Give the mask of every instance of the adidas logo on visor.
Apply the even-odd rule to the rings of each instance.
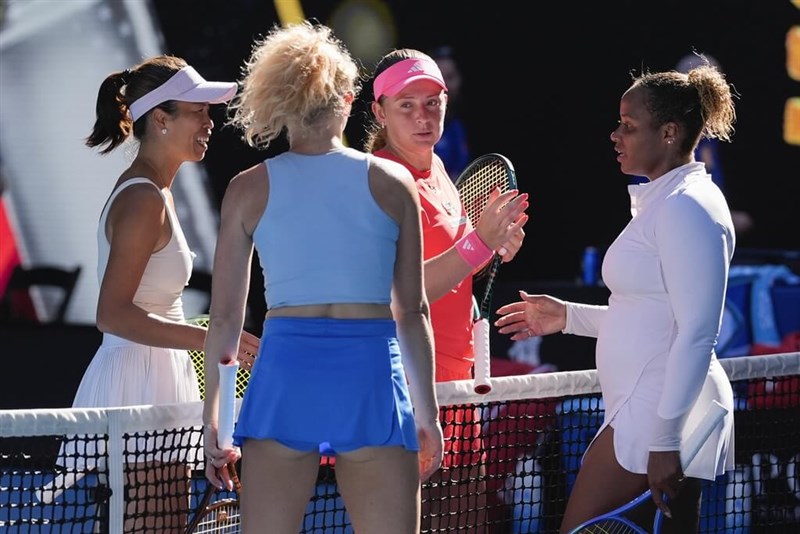
[[[416,62],[411,66],[407,72],[408,73],[410,73],[424,71],[424,67],[421,62]]]

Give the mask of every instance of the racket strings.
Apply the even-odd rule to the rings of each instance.
[[[499,161],[489,161],[476,167],[467,179],[463,181],[459,189],[459,194],[470,221],[476,226],[488,204],[490,193],[498,187],[502,193],[509,189],[509,174],[505,165]]]
[[[472,224],[476,227],[489,202],[489,198],[492,191],[499,188],[502,193],[509,189],[509,171],[501,161],[490,161],[476,166],[474,170],[467,179],[463,181],[459,189],[459,194],[468,217]],[[482,279],[488,275],[493,278],[497,266],[494,261],[474,275],[474,279]],[[490,287],[491,282],[487,281],[487,287]]]
[[[234,486],[233,490],[235,498],[231,498],[230,492],[222,491],[209,485],[199,507],[196,518],[192,523],[187,531],[192,534],[211,533],[227,533],[232,534],[241,532],[241,518],[239,498],[241,494],[241,485],[235,464],[227,464],[227,469],[231,477]],[[211,498],[216,495],[216,500]]]
[[[636,527],[623,520],[607,519],[595,524],[587,526],[575,532],[574,534],[642,534],[647,531]]]
[[[240,508],[238,500],[232,499],[223,499],[212,504],[207,508],[197,526],[191,531],[193,534],[210,533],[237,533],[241,532],[241,517]]]
[[[201,400],[205,398],[205,371],[204,352],[201,350],[189,350],[188,352],[194,367],[201,396]],[[241,367],[237,370],[236,379],[236,398],[242,398],[249,382],[251,372]],[[186,319],[186,323],[208,328],[210,321],[209,315],[200,315]]]

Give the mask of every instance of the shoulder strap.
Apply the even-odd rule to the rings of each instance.
[[[116,188],[111,194],[107,200],[100,215],[99,227],[104,233],[105,223],[109,209],[118,195],[126,188],[132,185],[144,183],[152,185],[155,188],[161,193],[156,184],[147,178],[141,177],[136,177],[125,181]]]

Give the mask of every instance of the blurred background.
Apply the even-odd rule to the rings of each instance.
[[[611,2],[494,0],[490,2],[430,0],[0,0],[0,350],[4,380],[0,393],[0,410],[68,407],[102,336],[94,325],[98,293],[96,236],[98,217],[115,181],[135,155],[131,146],[102,157],[82,144],[94,123],[97,92],[105,77],[161,52],[182,56],[208,80],[236,80],[254,42],[274,25],[309,18],[330,25],[364,67],[364,87],[346,131],[347,143],[361,149],[371,94],[368,76],[378,58],[393,48],[414,47],[452,61],[461,75],[460,87],[452,81],[448,121],[462,121],[471,158],[490,152],[504,153],[515,165],[520,190],[531,194],[525,244],[514,261],[500,268],[492,307],[518,299],[518,289],[589,303],[606,303],[608,290],[583,260],[587,248],[597,250],[596,264],[630,218],[627,186],[632,178],[621,174],[609,136],[617,124],[620,95],[630,86],[632,74],[673,69],[689,53],[709,54],[719,64],[738,94],[736,132],[731,143],[720,143],[719,152],[729,207],[750,218],[739,232],[716,353],[723,357],[800,351],[800,0],[616,0]],[[738,402],[737,437],[737,470],[710,495],[726,495],[737,516],[765,520],[764,532],[778,532],[775,521],[798,518],[795,441],[763,431],[768,427],[784,431],[796,421],[798,381],[789,378],[737,384],[766,390],[771,414],[749,412]],[[187,318],[207,312],[220,203],[230,179],[239,172],[287,148],[281,139],[264,152],[247,147],[226,123],[224,106],[212,107],[216,126],[204,162],[182,166],[172,192],[191,249],[198,255],[184,300]],[[514,343],[492,331],[492,376],[594,368],[594,338],[556,334]],[[516,492],[540,492],[539,464],[529,447],[543,435],[527,425],[550,420],[513,407],[513,420],[525,421],[524,444],[499,462],[516,473],[490,474],[492,480]],[[266,307],[258,258],[254,259],[246,328],[259,335]],[[569,433],[577,435],[589,414],[569,408]],[[33,465],[40,480],[40,462],[25,454],[25,465]],[[553,492],[546,502],[564,504]],[[566,468],[555,465],[560,478]]]
[[[753,227],[738,236],[738,249],[778,255],[778,261],[789,261],[800,248],[800,139],[789,119],[797,120],[800,76],[791,43],[800,29],[800,6],[794,1],[707,0],[584,2],[525,2],[498,0],[488,3],[418,0],[267,1],[263,0],[7,0],[0,2],[0,162],[2,174],[2,212],[0,222],[0,293],[17,265],[52,264],[81,271],[64,318],[67,323],[93,324],[98,285],[96,274],[96,220],[111,187],[132,156],[124,153],[101,157],[81,144],[93,123],[96,92],[107,73],[129,67],[149,55],[166,52],[182,56],[209,80],[236,79],[255,39],[287,16],[304,16],[331,25],[363,64],[365,77],[383,53],[398,46],[427,50],[447,45],[462,72],[461,90],[454,107],[465,125],[471,156],[500,151],[514,162],[521,190],[531,194],[526,244],[516,259],[501,269],[502,286],[513,288],[580,281],[582,251],[592,245],[602,253],[629,219],[628,177],[620,173],[609,137],[618,120],[618,100],[636,73],[674,68],[681,57],[696,51],[714,56],[737,91],[737,123],[733,143],[719,146],[729,204],[753,217]],[[193,248],[199,254],[194,267],[201,275],[211,270],[218,207],[228,182],[236,173],[286,148],[280,141],[262,153],[245,146],[237,132],[224,126],[224,109],[217,106],[216,127],[204,163],[183,167],[175,196]],[[349,145],[361,148],[371,90],[367,81],[346,132]],[[40,316],[55,313],[45,294],[34,298],[33,311]],[[188,296],[187,314],[203,311],[208,302]],[[253,285],[254,309],[263,305],[262,287]]]

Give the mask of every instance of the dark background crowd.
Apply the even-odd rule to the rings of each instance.
[[[786,37],[790,27],[800,24],[800,9],[789,0],[754,2],[748,0],[572,2],[524,2],[501,0],[486,3],[416,0],[301,1],[304,16],[331,25],[362,61],[367,75],[375,63],[369,54],[379,55],[389,48],[406,46],[427,50],[446,43],[454,48],[464,77],[459,111],[467,127],[472,155],[498,151],[509,157],[516,167],[520,189],[532,195],[526,242],[517,260],[504,268],[503,280],[572,280],[579,276],[581,251],[590,244],[604,250],[628,220],[627,177],[621,174],[609,135],[617,123],[619,97],[630,81],[631,73],[674,68],[678,59],[694,50],[715,56],[738,93],[736,131],[732,143],[720,147],[725,172],[726,194],[732,208],[748,211],[756,222],[752,230],[739,236],[739,248],[800,249],[800,147],[787,144],[783,138],[784,107],[788,98],[800,95],[800,82],[791,79],[786,68]],[[254,39],[279,20],[273,2],[250,0],[205,1],[173,0],[153,3],[169,52],[183,56],[209,79],[237,78]],[[215,199],[220,200],[230,177],[269,155],[246,147],[231,128],[220,128],[221,115],[206,160]],[[371,90],[368,80],[346,133],[349,144],[360,148]],[[268,152],[284,150],[278,142]]]

